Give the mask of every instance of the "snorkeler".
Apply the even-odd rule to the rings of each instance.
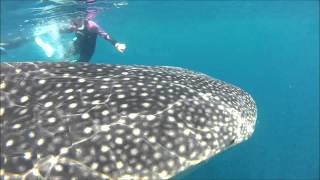
[[[111,43],[118,51],[122,53],[124,52],[126,48],[126,44],[120,43],[113,39],[107,32],[103,31],[97,23],[92,20],[96,17],[96,11],[91,9],[87,8],[86,13],[87,13],[86,18],[82,19],[80,17],[73,21],[73,23],[64,31],[75,32],[76,36],[71,44],[70,48],[65,55],[65,59],[71,56],[76,54],[80,54],[79,60],[77,61],[82,62],[88,62],[91,58],[95,51],[96,43],[97,36],[99,35],[103,38]],[[79,0],[77,1],[82,1],[89,5],[89,4],[94,3],[97,1],[95,0]]]
[[[94,53],[96,45],[96,40],[98,35],[99,35],[112,44],[118,51],[122,53],[124,52],[126,48],[126,44],[124,44],[120,43],[115,40],[106,32],[101,29],[100,26],[93,21],[89,19],[79,19],[79,18],[73,22],[70,26],[65,29],[62,29],[63,32],[75,32],[76,36],[73,41],[71,45],[71,47],[65,55],[66,59],[67,58],[78,53],[80,56],[78,60],[80,62],[88,62],[91,58]]]
[[[64,55],[65,58],[68,58],[74,55],[79,54],[80,56],[78,61],[83,62],[88,62],[91,58],[95,51],[96,43],[97,36],[99,35],[111,43],[119,52],[123,53],[126,48],[126,44],[120,43],[115,40],[106,32],[101,29],[98,24],[93,21],[96,16],[96,11],[88,8],[86,11],[87,17],[77,18],[70,24],[65,27],[59,27],[59,32],[75,32],[76,36],[72,42],[70,48]],[[17,47],[29,40],[34,38],[22,38],[20,37],[5,43],[1,43],[0,46],[1,54],[6,54],[6,48],[12,48]],[[46,45],[39,37],[35,37],[35,41],[42,46]],[[88,4],[96,2],[94,0],[77,0],[82,1]],[[52,55],[53,51],[51,45],[50,48],[45,46],[45,49],[51,49],[50,56]]]
[[[85,19],[78,18],[65,28],[61,28],[60,32],[75,32],[76,36],[73,41],[69,50],[65,54],[65,59],[73,55],[79,54],[80,56],[78,60],[80,62],[88,62],[91,58],[95,50],[97,36],[99,35],[110,42],[119,52],[123,53],[126,49],[126,45],[118,42],[112,38],[109,34],[101,29],[94,21]],[[20,46],[33,38],[27,37],[22,37],[20,36],[4,43],[0,43],[0,50],[2,55],[6,54],[6,50],[12,48],[16,48]]]
[[[6,42],[0,43],[0,50],[1,54],[6,54],[7,51],[6,50],[8,49],[20,47],[20,46],[30,40],[30,38],[28,37],[23,37],[19,36]]]

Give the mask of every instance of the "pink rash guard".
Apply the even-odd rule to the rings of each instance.
[[[114,46],[117,41],[112,38],[108,33],[101,28],[98,24],[91,20],[86,20],[84,24],[84,25],[81,26],[74,23],[67,28],[67,31],[71,32],[82,33],[82,31],[84,31],[91,34],[96,34],[100,36],[106,40],[110,42],[111,42]]]

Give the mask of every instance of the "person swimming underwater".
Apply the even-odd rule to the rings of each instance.
[[[74,55],[78,54],[80,55],[78,61],[81,62],[86,62],[90,61],[90,60],[93,55],[95,51],[96,43],[97,36],[99,35],[111,43],[119,52],[123,53],[126,48],[126,44],[120,43],[115,40],[106,32],[102,30],[99,25],[92,20],[96,15],[96,11],[91,9],[87,8],[86,13],[86,17],[79,17],[72,21],[72,23],[68,25],[64,25],[58,28],[60,32],[75,32],[76,37],[74,39],[71,43],[71,46],[64,56],[65,58],[69,58]],[[25,38],[19,37],[5,43],[1,43],[0,46],[1,54],[6,54],[6,48],[14,48],[19,46],[24,43],[33,38]],[[88,5],[97,1],[95,0],[77,0],[85,2]]]
[[[119,52],[123,53],[126,48],[126,44],[120,43],[113,39],[108,33],[101,29],[99,25],[92,20],[84,18],[78,18],[70,24],[65,27],[61,27],[60,32],[75,32],[76,37],[74,39],[71,43],[71,47],[69,49],[65,54],[65,58],[70,58],[71,56],[79,54],[80,55],[78,61],[81,62],[89,62],[95,51],[96,43],[97,36],[99,35],[111,43]],[[6,50],[8,49],[20,47],[20,46],[33,38],[27,37],[22,37],[20,36],[4,43],[1,43],[0,46],[1,53],[2,55],[6,54]]]
[[[76,37],[74,39],[72,43],[71,41],[71,46],[70,48],[65,55],[65,59],[73,55],[79,54],[80,56],[78,60],[80,62],[89,62],[94,53],[96,45],[96,40],[98,35],[100,36],[111,43],[118,51],[122,53],[124,52],[126,48],[126,44],[120,43],[111,37],[108,33],[101,29],[99,25],[93,21],[89,19],[79,19],[79,18],[73,22],[70,26],[63,30],[61,31],[66,32],[75,32]]]
[[[27,37],[19,36],[17,37],[16,37],[10,40],[5,42],[1,42],[0,45],[0,50],[1,54],[5,54],[8,52],[5,50],[13,48],[17,48],[21,46],[25,43],[30,40],[30,37]]]

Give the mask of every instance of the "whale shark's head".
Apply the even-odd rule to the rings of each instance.
[[[207,104],[209,107],[204,111],[211,112],[211,114],[207,113],[205,118],[207,127],[203,126],[206,128],[210,127],[213,134],[219,139],[224,139],[220,141],[219,147],[221,150],[246,140],[254,133],[257,116],[257,110],[256,105],[251,95],[239,88],[201,73],[197,73],[179,68],[170,68],[176,70],[176,73],[187,74],[194,77],[194,79],[189,81],[198,93],[201,98],[201,102]],[[199,125],[198,122],[192,124],[195,126]]]
[[[113,65],[98,65],[82,63],[1,63],[1,106],[0,111],[1,125],[1,177],[40,179],[167,179],[189,167],[207,159],[228,148],[249,138],[254,131],[256,118],[256,106],[251,96],[242,90],[234,86],[202,74],[179,68],[167,67],[160,67]]]
[[[230,85],[223,85],[221,88],[213,90],[212,97],[213,95],[212,103],[216,104],[215,112],[217,117],[220,117],[219,122],[225,122],[226,124],[228,133],[232,135],[230,144],[232,142],[236,144],[248,139],[254,132],[257,115],[256,105],[253,99],[249,94],[238,88],[229,84]],[[218,80],[213,81],[214,85],[216,85]]]
[[[230,112],[230,117],[234,123],[235,127],[230,133],[235,134],[234,141],[234,143],[239,143],[243,141],[248,139],[253,133],[255,129],[257,114],[256,106],[254,101],[250,95],[237,88],[233,89],[240,94],[236,95],[238,100],[236,101],[231,101],[232,105],[226,108],[224,111]]]

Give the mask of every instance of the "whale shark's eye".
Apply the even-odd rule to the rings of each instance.
[[[229,143],[229,145],[231,145],[235,143],[235,139],[232,139]]]

